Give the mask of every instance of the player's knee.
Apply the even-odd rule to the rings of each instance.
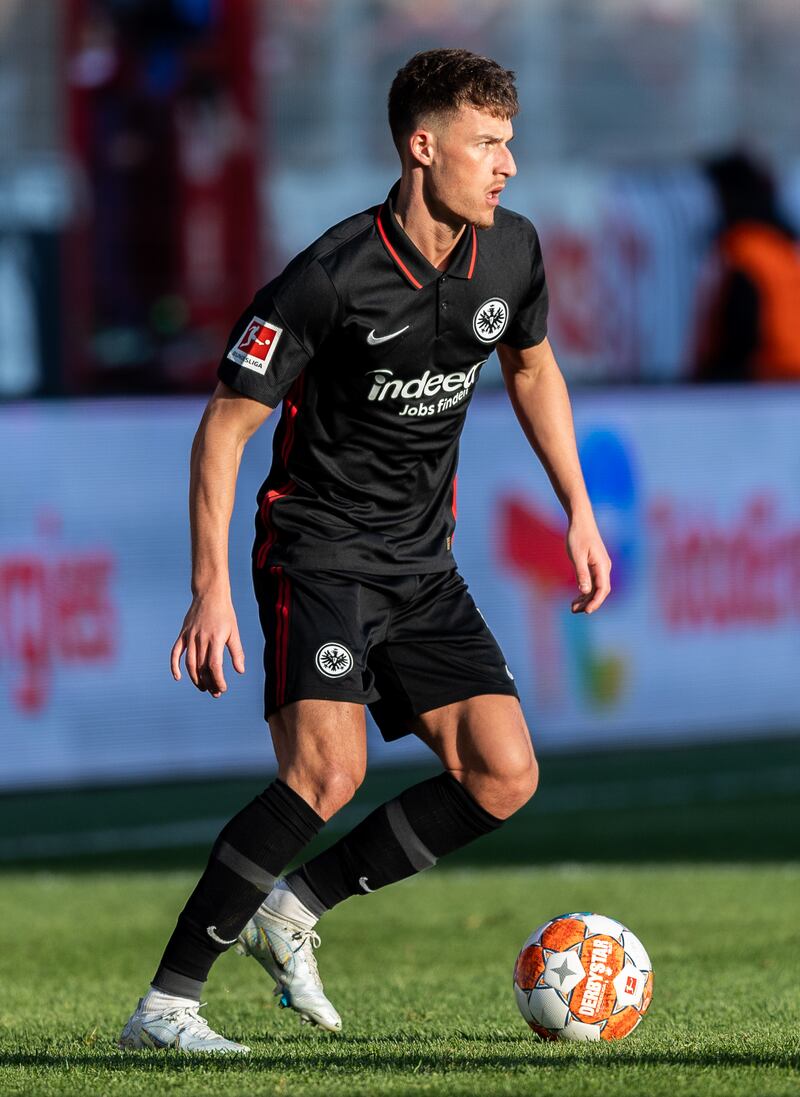
[[[518,810],[531,799],[537,790],[539,778],[539,768],[535,757],[531,756],[515,775],[510,782],[514,800],[517,806],[514,810]]]
[[[353,765],[330,765],[320,772],[310,784],[309,801],[316,812],[326,820],[335,814],[352,799],[363,780],[364,772],[362,767]]]
[[[508,756],[485,772],[481,773],[474,782],[470,782],[473,786],[473,794],[480,804],[492,814],[501,819],[507,818],[523,807],[533,796],[538,785],[538,765],[534,756],[527,753],[523,756]]]
[[[512,814],[524,806],[533,796],[538,785],[538,765],[535,759],[531,756],[508,767],[501,777],[502,797],[507,814]]]

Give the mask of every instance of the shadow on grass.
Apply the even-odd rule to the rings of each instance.
[[[187,1055],[176,1051],[131,1053],[114,1050],[107,1052],[21,1052],[0,1054],[0,1066],[49,1068],[84,1067],[116,1072],[186,1072],[201,1066],[203,1071],[224,1072],[259,1069],[295,1072],[322,1070],[334,1074],[350,1074],[354,1071],[380,1071],[392,1073],[457,1071],[466,1073],[478,1069],[520,1070],[532,1067],[565,1070],[590,1059],[592,1067],[617,1069],[623,1064],[627,1066],[718,1067],[724,1068],[763,1067],[796,1068],[800,1065],[799,1051],[758,1051],[743,1049],[696,1050],[686,1049],[657,1050],[617,1044],[589,1048],[584,1045],[549,1044],[492,1038],[469,1038],[455,1033],[451,1038],[463,1045],[463,1050],[439,1051],[419,1047],[417,1038],[392,1039],[392,1046],[366,1047],[387,1042],[369,1037],[332,1037],[324,1049],[310,1051],[307,1041],[281,1039],[280,1046],[265,1050],[256,1047],[248,1056]]]

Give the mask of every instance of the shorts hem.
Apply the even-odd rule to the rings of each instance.
[[[269,720],[270,716],[287,705],[303,700],[326,700],[360,704],[364,706],[374,703],[378,698],[370,694],[360,693],[356,691],[342,692],[327,691],[321,690],[301,690],[298,695],[288,696],[280,706],[276,704],[271,707],[265,705],[264,714],[265,721]]]
[[[472,686],[466,686],[445,692],[438,696],[432,704],[425,702],[423,708],[412,704],[412,711],[408,719],[414,719],[438,708],[475,697],[496,695],[507,696],[512,696],[519,700],[518,690],[510,681],[507,686],[503,683],[493,683],[489,689],[486,684],[479,684]],[[392,742],[413,733],[411,729],[405,730],[385,729],[378,722],[378,728],[385,742]]]

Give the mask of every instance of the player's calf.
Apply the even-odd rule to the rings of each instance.
[[[452,774],[444,773],[409,789],[372,813],[349,834],[276,886],[239,936],[238,952],[255,957],[275,981],[282,1005],[296,1010],[303,1019],[336,1032],[342,1027],[340,1017],[325,995],[313,950],[320,942],[313,928],[321,914],[351,895],[369,893],[434,865],[438,858],[499,827],[503,821],[487,812]]]
[[[350,896],[368,893],[433,866],[437,860],[501,826],[504,820],[488,812],[452,774],[445,772],[407,790],[374,811],[347,835],[287,877],[286,883],[307,908],[317,916]]]
[[[226,824],[214,845],[205,870],[179,917],[151,984],[162,993],[198,1002],[213,962],[233,944],[287,863],[300,852],[321,829],[323,820],[304,799],[278,778]]]

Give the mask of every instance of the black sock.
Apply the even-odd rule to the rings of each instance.
[[[278,778],[248,805],[226,824],[214,845],[206,869],[180,915],[152,983],[156,988],[170,994],[198,999],[214,960],[232,944],[272,888],[276,877],[322,828],[324,821],[300,796]]]
[[[437,859],[496,829],[504,822],[485,811],[451,774],[445,773],[412,787],[374,811],[347,835],[287,877],[287,884],[308,909],[319,915],[350,896],[367,893],[410,876],[436,863]]]

